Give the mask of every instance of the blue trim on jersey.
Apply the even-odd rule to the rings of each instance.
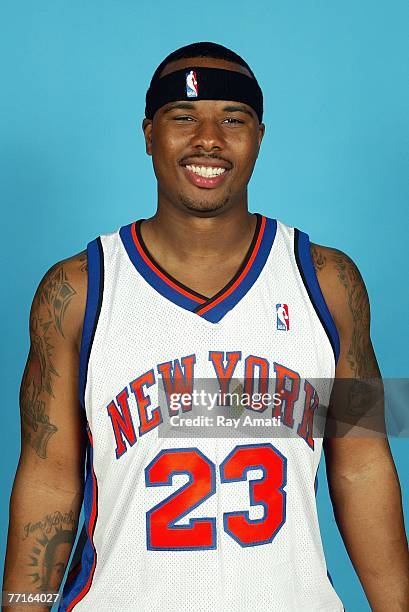
[[[86,529],[87,538],[83,548],[81,559],[81,569],[71,582],[65,584],[62,594],[61,602],[58,611],[65,612],[70,604],[84,588],[89,578],[94,561],[95,552],[91,541],[93,534],[89,534],[89,527],[92,510],[93,500],[93,448],[88,440],[87,453],[87,473],[84,488],[84,497],[83,501],[84,517],[84,522]],[[96,522],[96,516],[95,518],[94,527]],[[95,495],[98,493],[95,490]]]
[[[79,379],[79,397],[82,408],[85,408],[85,391],[89,358],[102,300],[103,282],[103,261],[102,248],[100,238],[96,238],[87,245],[87,257],[88,279],[87,296],[80,350]]]
[[[148,283],[163,296],[183,308],[192,311],[198,306],[198,301],[194,300],[174,289],[157,275],[147,264],[142,257],[135,246],[132,235],[132,223],[128,225],[121,227],[119,233],[124,246],[131,261],[137,270]]]
[[[269,255],[274,242],[277,230],[277,220],[266,217],[266,223],[264,232],[258,252],[251,266],[246,275],[233,292],[216,305],[200,316],[213,323],[218,323],[228,311],[230,311],[246,294],[254,284],[260,275]]]
[[[150,267],[136,247],[132,233],[133,222],[120,228],[119,233],[124,246],[131,261],[137,270],[148,283],[164,297],[179,306],[192,312],[196,312],[214,300],[217,302],[202,314],[196,313],[211,323],[218,323],[228,311],[232,309],[244,296],[257,280],[266,262],[274,242],[277,228],[277,221],[266,217],[266,221],[263,234],[256,256],[246,274],[234,290],[218,302],[214,295],[207,300],[193,299],[164,280]],[[186,287],[187,292],[191,291]]]
[[[338,361],[340,349],[340,342],[338,332],[332,316],[329,310],[321,290],[317,277],[311,255],[309,236],[305,233],[296,229],[295,234],[296,241],[299,243],[295,245],[296,258],[298,254],[297,262],[301,269],[302,276],[311,300],[331,343],[334,352],[335,364]]]

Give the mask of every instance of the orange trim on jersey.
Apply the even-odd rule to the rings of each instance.
[[[148,266],[165,282],[174,289],[178,291],[187,297],[201,304],[206,303],[207,300],[200,298],[194,294],[176,284],[158,269],[154,264],[146,255],[138,239],[135,227],[137,222],[134,222],[131,227],[131,231],[133,240],[138,252]]]
[[[251,267],[253,262],[257,255],[263,236],[266,223],[266,217],[262,216],[259,234],[255,245],[252,253],[245,267],[242,272],[233,284],[223,293],[219,297],[213,301],[211,301],[201,308],[195,312],[200,315],[203,314],[219,303],[231,294],[241,282]]]

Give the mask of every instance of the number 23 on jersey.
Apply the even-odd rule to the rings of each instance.
[[[181,474],[188,475],[189,479],[187,483],[146,513],[147,545],[148,550],[199,550],[216,548],[216,517],[191,518],[186,526],[174,524],[216,493],[216,468],[212,461],[196,448],[163,449],[145,469],[146,487],[172,486],[172,477]],[[223,513],[223,530],[242,547],[266,544],[272,541],[285,522],[286,508],[286,458],[270,443],[248,445],[238,445],[229,453],[220,466],[220,486],[227,486],[230,482],[247,481],[247,471],[258,469],[262,471],[262,478],[248,481],[250,506],[263,506],[263,516],[259,519],[250,519],[248,510],[240,510]]]

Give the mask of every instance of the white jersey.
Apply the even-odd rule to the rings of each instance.
[[[152,258],[141,238],[140,220],[94,240],[88,244],[88,292],[80,358],[80,397],[87,419],[88,444],[84,501],[84,530],[64,590],[60,611],[215,612],[268,612],[338,612],[344,609],[327,573],[318,523],[315,494],[316,475],[322,448],[322,438],[315,429],[320,407],[328,405],[339,349],[338,334],[315,275],[307,234],[258,213],[255,235],[240,270],[218,294],[209,299],[174,280]],[[241,389],[243,401],[210,405],[193,402],[193,392],[205,379],[227,394]],[[258,391],[268,399],[262,406],[255,400]]]

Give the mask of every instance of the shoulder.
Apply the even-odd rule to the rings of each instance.
[[[87,294],[87,252],[84,250],[70,257],[55,263],[46,271],[38,285],[32,303],[30,313],[30,334],[33,330],[33,326],[52,324],[55,332],[58,336],[72,342],[79,351]]]
[[[369,325],[369,299],[364,281],[356,263],[344,252],[337,249],[317,244],[311,242],[310,247],[313,263],[321,290],[339,332],[345,332],[351,329],[351,324],[359,320],[365,325]]]

